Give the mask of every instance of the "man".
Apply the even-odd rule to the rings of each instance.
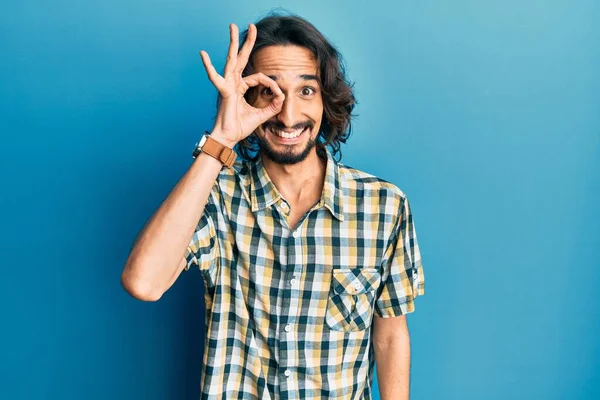
[[[193,164],[140,233],[123,271],[122,282],[127,291],[140,300],[155,301],[170,287],[182,271],[198,265],[205,283],[206,337],[201,384],[202,399],[372,399],[372,373],[376,362],[381,400],[409,399],[410,340],[405,316],[414,310],[414,298],[424,293],[424,277],[414,224],[407,197],[396,186],[342,164],[334,158],[349,135],[354,96],[344,75],[340,55],[313,25],[296,16],[270,16],[253,25],[242,35],[244,43],[239,51],[237,26],[230,25],[230,46],[223,76],[218,74],[205,51],[200,53],[210,80],[219,91],[218,115],[211,133],[200,141]],[[242,160],[233,165],[235,145]]]

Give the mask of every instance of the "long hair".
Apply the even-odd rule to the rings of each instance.
[[[344,62],[341,55],[336,49],[311,23],[296,15],[276,15],[272,14],[256,22],[257,37],[246,67],[241,76],[247,76],[254,73],[253,60],[255,53],[264,47],[276,45],[284,46],[289,45],[296,45],[306,48],[311,51],[319,66],[319,75],[324,108],[322,121],[316,145],[318,155],[322,158],[326,158],[325,149],[329,145],[334,158],[341,159],[341,144],[346,142],[351,133],[351,124],[352,112],[356,103],[353,91],[353,84],[346,79]],[[236,145],[236,151],[244,160],[256,160],[258,156],[258,138],[252,134]],[[252,100],[256,94],[255,88],[250,88],[245,95],[246,100],[251,104]],[[240,49],[247,38],[247,29],[241,34]]]

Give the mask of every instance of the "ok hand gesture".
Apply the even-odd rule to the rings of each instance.
[[[213,133],[224,144],[231,147],[248,136],[261,124],[280,112],[285,96],[275,81],[260,72],[242,78],[242,73],[248,62],[250,54],[256,40],[257,30],[254,24],[249,24],[247,39],[238,54],[239,41],[238,27],[234,24],[230,24],[230,42],[228,54],[223,76],[219,75],[212,64],[209,55],[204,51],[199,52],[210,80],[220,93],[222,100],[219,108]],[[263,108],[255,108],[246,102],[244,95],[249,88],[261,85],[269,88],[273,94],[271,102]]]

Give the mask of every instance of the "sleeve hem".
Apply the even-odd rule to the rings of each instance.
[[[374,315],[383,318],[397,317],[411,313],[415,311],[414,299],[408,301],[397,306],[389,306],[382,309],[378,308],[375,309]]]
[[[186,250],[185,256],[187,263],[184,269],[184,271],[188,271],[192,266],[193,265],[199,265],[198,261],[192,250],[190,246],[188,246]]]

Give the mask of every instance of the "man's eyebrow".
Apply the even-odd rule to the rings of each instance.
[[[307,81],[314,80],[320,83],[320,80],[318,76],[313,74],[300,74],[302,75],[298,75],[298,78],[302,80]],[[278,79],[278,76],[276,75],[268,75],[268,77],[275,81],[279,80]]]
[[[307,81],[314,80],[318,82],[320,82],[319,78],[317,75],[309,74],[303,74],[298,76],[301,79]]]

